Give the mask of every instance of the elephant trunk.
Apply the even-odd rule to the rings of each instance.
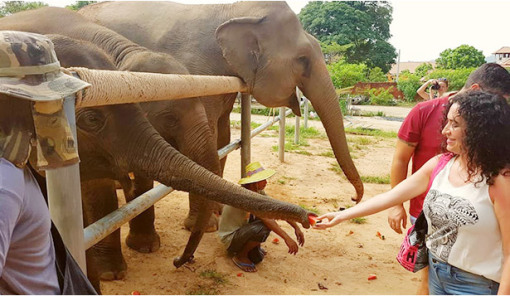
[[[250,191],[225,180],[192,161],[183,155],[165,141],[148,122],[144,122],[146,126],[142,128],[147,131],[138,139],[134,139],[133,144],[125,151],[129,169],[175,189],[202,195],[211,200],[230,205],[250,212],[261,217],[289,220],[300,222],[305,228],[309,227],[308,217],[309,213],[300,207],[287,202],[276,200]],[[148,152],[140,155],[143,151]],[[141,142],[144,146],[140,147]]]
[[[348,149],[343,122],[343,118],[335,90],[328,72],[322,59],[314,65],[314,74],[308,79],[303,82],[303,93],[309,99],[321,120],[323,124],[337,161],[349,181],[354,187],[356,191],[356,197],[352,200],[358,202],[362,199],[364,192],[364,187],[358,172],[353,162]]]

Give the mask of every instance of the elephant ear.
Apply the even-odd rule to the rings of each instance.
[[[244,17],[232,19],[222,24],[217,28],[215,33],[217,41],[221,47],[223,56],[231,67],[248,85],[250,92],[253,88],[255,81],[256,72],[260,63],[261,55],[261,50],[257,36],[257,29],[260,28],[260,24],[264,21],[265,17]]]

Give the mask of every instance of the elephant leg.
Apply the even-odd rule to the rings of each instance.
[[[87,260],[87,269],[91,271],[90,276],[91,281],[96,284],[97,289],[97,278],[104,280],[117,280],[122,279],[126,276],[127,265],[122,254],[120,240],[120,228],[95,245],[86,252]],[[95,179],[97,180],[85,181],[81,185],[82,194],[84,217],[84,225],[87,226],[91,224],[110,213],[118,208],[118,204],[115,187],[115,182],[110,179]]]
[[[160,238],[155,229],[154,224],[155,219],[154,206],[152,206],[140,214],[129,222],[130,227],[128,235],[126,239],[126,243],[130,248],[142,253],[149,253],[157,251],[160,247]],[[153,188],[153,182],[154,181],[137,176],[135,178],[135,185],[134,194],[131,194],[125,191],[126,202],[130,201]]]
[[[201,196],[189,193],[189,211],[187,216],[184,221],[184,226],[187,230],[191,231],[196,224],[199,217],[203,214],[201,204],[203,199]],[[218,226],[219,220],[217,215],[210,214],[209,219],[205,227],[204,232],[214,232],[218,230]],[[221,204],[214,202],[209,202],[212,213],[221,214]]]
[[[197,196],[197,201],[199,204],[198,211],[201,213],[197,217],[195,225],[192,228],[190,236],[188,242],[182,255],[178,257],[174,258],[173,265],[178,268],[184,264],[191,261],[193,259],[193,255],[204,233],[205,226],[203,225],[207,224],[212,214],[212,206],[213,208],[215,203],[200,196]]]

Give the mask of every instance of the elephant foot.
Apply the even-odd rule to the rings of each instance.
[[[94,260],[97,263],[95,267],[97,270],[97,274],[100,280],[108,281],[119,280],[124,279],[126,275],[127,269],[127,265],[124,259],[121,254],[121,257],[112,260],[112,257],[108,257],[104,256],[95,257]]]
[[[216,214],[212,214],[210,218],[208,223],[207,226],[204,231],[207,232],[214,232],[218,230],[219,217]],[[188,215],[184,221],[184,226],[187,230],[191,231],[196,221],[196,217],[191,217]]]
[[[160,239],[159,235],[155,232],[149,234],[145,233],[140,234],[134,233],[130,231],[126,239],[127,246],[141,253],[151,253],[159,250],[160,246]]]
[[[182,256],[184,257],[179,256],[175,258],[174,257],[173,263],[176,268],[178,268],[187,263],[193,263],[194,261],[194,257],[193,255],[188,257],[186,256]]]
[[[107,281],[111,281],[124,279],[126,275],[126,270],[122,270],[124,271],[113,272],[115,271],[110,271],[104,272],[100,274],[100,280]]]

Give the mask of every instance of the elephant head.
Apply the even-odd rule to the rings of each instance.
[[[221,48],[224,58],[231,67],[247,84],[250,92],[258,102],[269,107],[285,106],[291,108],[296,115],[300,116],[299,100],[296,96],[296,85],[310,101],[317,112],[325,128],[337,160],[345,174],[355,188],[357,196],[354,200],[360,201],[364,191],[362,182],[350,156],[347,145],[343,124],[343,120],[337,96],[326,66],[318,41],[312,36],[304,31],[296,15],[290,10],[285,2],[275,2],[270,4],[271,9],[264,10],[261,16],[251,17],[239,17],[231,19],[223,23],[216,30],[216,39]],[[238,10],[248,10],[253,4],[246,2],[236,3]],[[263,6],[268,4],[259,4]]]

